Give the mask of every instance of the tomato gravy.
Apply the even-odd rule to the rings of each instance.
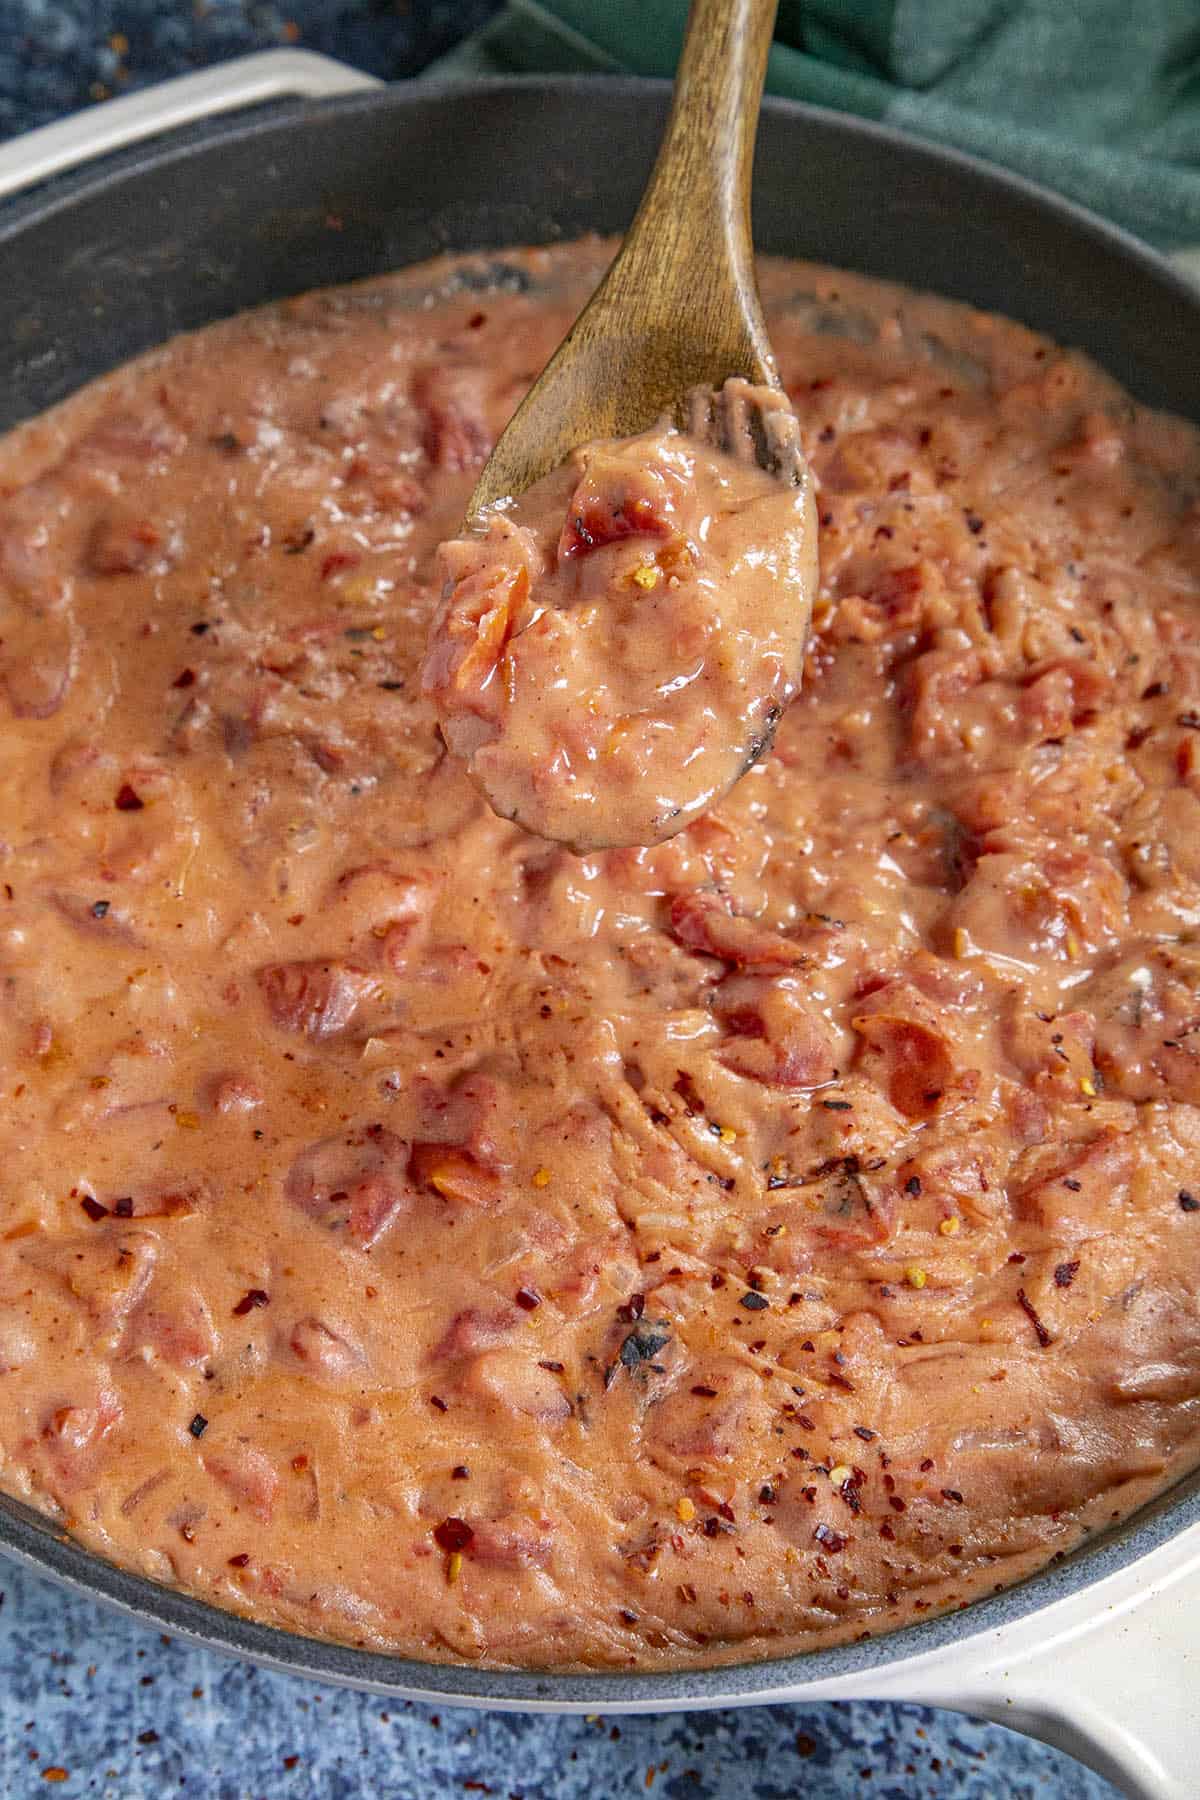
[[[90,388],[0,445],[0,1482],[106,1558],[275,1625],[409,1655],[519,1667],[670,1668],[752,1658],[882,1632],[1025,1575],[1163,1488],[1200,1452],[1200,445],[1192,427],[1143,410],[1085,360],[1012,323],[816,266],[764,264],[765,309],[816,481],[823,569],[802,690],[779,722],[774,752],[664,844],[576,856],[495,817],[443,742],[419,672],[441,585],[434,564],[497,434],[598,280],[612,246],[589,243],[454,260],[287,302],[176,341]]]

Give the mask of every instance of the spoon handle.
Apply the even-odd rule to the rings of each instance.
[[[597,438],[630,436],[669,414],[685,425],[686,395],[697,387],[719,388],[731,374],[776,387],[778,378],[756,287],[750,217],[753,148],[777,0],[693,0],[666,132],[632,226],[596,293],[516,413],[485,466],[468,507],[468,520],[479,521],[489,507],[524,490],[566,460],[573,448]]]
[[[666,130],[639,209],[605,287],[612,307],[637,306],[646,325],[686,334],[713,357],[713,381],[720,380],[735,366],[753,380],[778,380],[760,305],[754,271],[751,220],[751,185],[755,138],[778,0],[692,0]]]

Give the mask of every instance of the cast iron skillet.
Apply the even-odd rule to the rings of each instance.
[[[481,249],[622,229],[631,216],[664,119],[667,88],[658,82],[566,80],[486,83],[453,90],[396,89],[200,127],[44,187],[0,214],[0,429],[43,409],[109,368],[172,335],[272,298],[393,268],[450,249]],[[787,102],[767,101],[760,128],[755,193],[756,240],[762,250],[811,258],[923,287],[1010,315],[1090,352],[1141,400],[1200,420],[1200,296],[1151,251],[1072,206],[1008,175],[877,126]],[[377,1690],[497,1703],[661,1707],[751,1699],[826,1678],[862,1674],[1006,1625],[1133,1564],[1200,1519],[1200,1478],[1190,1479],[1116,1531],[1003,1595],[888,1636],[809,1655],[689,1674],[552,1676],[436,1666],[339,1646],[256,1625],[109,1564],[74,1544],[25,1506],[0,1498],[0,1549],[158,1627],[292,1672]]]

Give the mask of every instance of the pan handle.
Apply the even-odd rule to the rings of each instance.
[[[281,49],[252,54],[115,99],[27,133],[0,146],[0,200],[83,163],[210,116],[287,97],[315,99],[368,90],[382,85],[377,79],[320,54],[300,49]]]
[[[961,1671],[939,1658],[924,1674],[899,1672],[887,1686],[888,1697],[912,1699],[987,1718],[1053,1745],[1099,1773],[1130,1800],[1193,1800],[1200,1791],[1200,1641],[1195,1624],[1200,1614],[1200,1536],[1190,1532],[1192,1553],[1159,1582],[1150,1577],[1109,1602],[1097,1621],[1097,1596],[1083,1596],[1069,1612],[1065,1628],[1051,1623],[1053,1608],[1040,1643],[1023,1633],[1024,1643],[1011,1655],[1001,1630],[990,1655],[966,1655]]]

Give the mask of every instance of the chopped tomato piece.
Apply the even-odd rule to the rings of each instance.
[[[467,1151],[438,1143],[418,1142],[413,1148],[410,1170],[413,1180],[419,1185],[431,1188],[444,1198],[482,1208],[490,1207],[498,1201],[502,1190],[499,1176]]]
[[[583,556],[609,544],[635,536],[667,538],[675,535],[665,481],[657,472],[616,456],[592,458],[571,497],[556,554],[562,559]]]
[[[677,941],[686,948],[717,957],[734,965],[790,967],[810,959],[801,947],[778,932],[754,920],[736,915],[729,899],[717,894],[698,891],[677,895],[670,906],[670,929]]]
[[[374,988],[373,979],[363,971],[339,962],[311,960],[267,965],[257,972],[257,980],[274,1022],[282,1028],[319,1041],[343,1031],[350,1023],[360,1003]]]

